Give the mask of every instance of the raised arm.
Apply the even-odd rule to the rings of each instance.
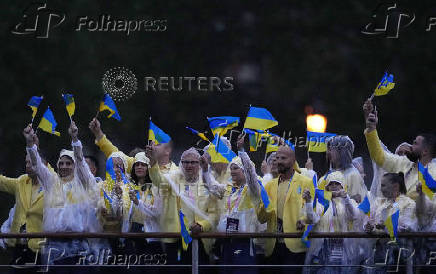
[[[24,129],[23,134],[26,140],[26,148],[27,152],[30,157],[32,166],[44,189],[49,190],[53,182],[55,176],[58,176],[53,173],[43,164],[37,149],[37,147],[34,141],[35,139],[35,134],[30,124]]]
[[[210,172],[209,165],[204,155],[200,158],[200,164],[202,169],[202,173],[203,181],[205,186],[211,194],[221,200],[224,196],[226,191],[226,186],[217,182]]]
[[[9,193],[10,194],[14,195],[17,188],[17,183],[19,182],[19,178],[11,178],[1,175],[0,176],[0,191]]]
[[[99,148],[105,155],[106,159],[107,158],[114,152],[116,152],[120,150],[114,145],[112,143],[106,136],[103,132],[101,128],[100,121],[99,123],[98,119],[95,118],[90,122],[89,127],[92,133],[94,134],[95,138],[95,143]],[[127,156],[127,170],[130,174],[134,161],[134,157],[131,157]]]
[[[371,158],[376,164],[384,169],[388,172],[397,172],[404,171],[413,163],[405,156],[399,156],[384,150],[381,144],[376,128],[378,121],[377,111],[375,110],[367,115],[365,132],[364,132],[367,143],[368,148]],[[367,105],[372,104],[370,101],[366,101],[363,109],[368,108]]]
[[[74,153],[75,161],[75,168],[80,181],[85,189],[90,189],[90,187],[94,188],[95,183],[95,179],[89,168],[89,167],[84,159],[82,145],[78,137],[78,129],[74,121],[71,121],[70,127],[68,131],[72,139],[72,145]]]

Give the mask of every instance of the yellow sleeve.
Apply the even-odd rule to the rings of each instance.
[[[379,166],[386,170],[388,172],[407,172],[413,163],[405,156],[401,156],[385,151],[382,147],[376,129],[369,132],[365,129],[365,135],[369,152],[372,160]]]
[[[106,135],[102,135],[104,136],[98,140],[95,140],[95,143],[99,148],[105,155],[106,159],[107,158],[114,152],[116,152],[120,150],[114,145],[113,145],[111,141],[107,139]],[[126,156],[127,160],[128,168],[127,166],[127,170],[130,174],[134,161],[134,157],[132,157]]]
[[[11,178],[1,175],[0,176],[0,191],[9,193],[10,194],[15,195],[16,190],[17,188],[17,184],[18,184],[20,180],[20,176],[19,178]]]
[[[211,230],[211,226],[210,222],[209,222],[206,220],[200,220],[196,222],[201,225],[204,233],[205,232],[206,232]]]

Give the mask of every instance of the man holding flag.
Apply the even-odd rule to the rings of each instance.
[[[387,172],[402,172],[405,176],[405,183],[407,191],[407,195],[415,201],[418,197],[418,193],[416,192],[416,188],[419,182],[418,173],[418,161],[426,168],[433,178],[436,178],[436,163],[432,162],[432,159],[436,157],[436,136],[433,134],[421,134],[416,137],[411,147],[408,147],[408,150],[404,156],[400,156],[389,152],[383,149],[376,128],[378,121],[377,109],[375,110],[371,100],[367,100],[363,107],[366,120],[366,128],[364,133],[366,138],[368,148],[371,158],[378,166],[383,168]]]

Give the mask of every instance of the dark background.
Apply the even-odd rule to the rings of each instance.
[[[87,124],[95,115],[102,93],[102,75],[112,67],[123,66],[132,70],[138,79],[138,89],[132,98],[117,105],[123,121],[105,118],[104,114],[99,116],[104,131],[121,150],[128,152],[136,146],[144,146],[147,139],[148,117],[152,116],[154,122],[171,136],[175,143],[173,160],[178,163],[181,152],[198,141],[185,127],[189,125],[198,130],[208,130],[207,116],[239,116],[243,122],[250,105],[268,108],[279,122],[279,126],[271,130],[279,135],[290,130],[292,136],[305,136],[306,126],[305,122],[307,106],[328,118],[327,132],[350,135],[356,146],[355,155],[368,159],[366,145],[363,134],[364,126],[362,104],[370,95],[386,69],[395,76],[396,87],[390,94],[376,99],[380,120],[380,135],[383,141],[392,150],[403,141],[411,142],[417,133],[433,131],[435,92],[434,75],[436,30],[425,32],[428,16],[436,16],[434,1],[396,1],[401,12],[415,13],[416,19],[408,28],[401,28],[399,39],[389,39],[384,35],[365,35],[360,32],[370,21],[379,1],[203,1],[48,1],[48,8],[66,13],[65,23],[50,31],[49,39],[37,39],[31,35],[21,36],[11,34],[10,29],[22,19],[22,14],[31,1],[1,1],[0,16],[1,57],[0,68],[1,93],[0,124],[0,173],[9,176],[18,176],[24,172],[25,143],[21,131],[31,120],[31,111],[26,104],[32,95],[45,95],[35,120],[37,125],[48,104],[53,111],[62,137],[39,132],[41,147],[54,166],[60,149],[71,145],[67,131],[69,120],[60,94],[64,91],[74,94],[76,105],[75,120],[79,127],[79,133],[88,153],[98,153]],[[144,76],[201,76],[234,77],[234,91],[219,92],[215,91],[145,92],[144,87]],[[76,20],[80,15],[97,18],[102,14],[109,14],[114,18],[130,20],[137,19],[165,19],[167,28],[165,32],[133,32],[128,36],[122,32],[75,32]],[[0,220],[4,220],[14,199],[2,193]],[[324,154],[314,155],[319,172],[325,169]],[[297,158],[302,166],[306,159],[306,149],[297,147]],[[264,148],[252,155],[258,164],[264,155]]]

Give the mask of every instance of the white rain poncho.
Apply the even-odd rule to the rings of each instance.
[[[310,239],[311,243],[306,255],[305,265],[312,265],[312,267],[304,267],[304,273],[351,273],[355,270],[350,267],[315,267],[314,265],[356,265],[358,248],[356,248],[355,239],[349,238],[338,239],[328,238],[314,238]],[[346,198],[338,197],[332,199],[326,212],[323,215],[324,207],[317,203],[315,212],[313,209],[313,202],[306,203],[306,211],[308,218],[308,222],[315,224],[312,231],[317,232],[347,232],[352,231],[352,222],[358,218],[360,213],[357,207],[357,203],[348,196]],[[340,183],[344,189],[344,178],[340,172],[332,172],[326,179],[326,185],[334,181]]]
[[[96,189],[95,180],[88,166],[83,158],[82,149],[82,143],[79,141],[72,144],[74,151],[62,150],[59,158],[66,156],[72,159],[74,163],[74,174],[66,178],[61,178],[55,173],[49,170],[42,162],[35,145],[31,148],[26,149],[31,158],[32,163],[43,188],[44,192],[44,205],[43,228],[44,232],[90,232],[94,226],[94,218],[90,213],[95,207],[95,193]],[[50,257],[47,262],[49,264],[54,260],[73,256],[77,256],[82,252],[88,250],[88,245],[86,240],[50,240],[47,247],[51,252]],[[47,249],[44,253],[48,252]]]

